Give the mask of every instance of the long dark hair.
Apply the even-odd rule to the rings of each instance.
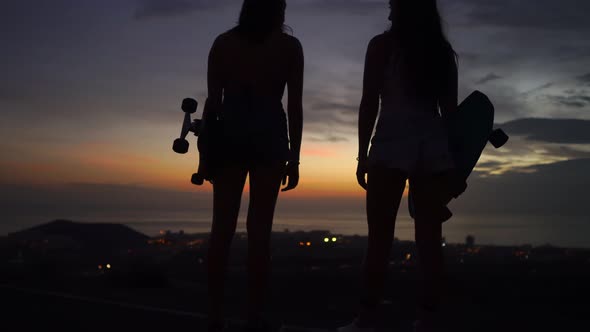
[[[288,28],[284,24],[285,20],[286,0],[244,0],[240,14],[238,25],[234,29],[248,40],[255,42],[262,42],[274,32],[278,30],[283,31]]]
[[[391,39],[394,55],[409,94],[415,92],[419,95],[426,93],[435,93],[448,70],[455,70],[457,63],[457,56],[444,31],[441,16],[437,4],[437,0],[390,0],[392,25],[388,32]]]

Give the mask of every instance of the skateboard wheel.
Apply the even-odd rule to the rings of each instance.
[[[509,138],[509,137],[504,131],[500,129],[495,129],[491,134],[489,140],[492,145],[497,149],[503,146],[508,142]]]
[[[198,106],[198,102],[194,99],[190,98],[187,98],[183,100],[181,109],[186,113],[192,114],[196,112]]]
[[[180,138],[179,138],[175,140],[173,144],[173,149],[176,153],[183,154],[187,153],[189,148],[189,143],[187,140]]]
[[[204,180],[203,176],[198,173],[196,173],[192,175],[191,179],[191,183],[198,186],[203,185],[204,181]]]

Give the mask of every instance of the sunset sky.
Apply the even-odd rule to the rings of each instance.
[[[0,198],[8,205],[4,217],[17,215],[33,196],[42,201],[66,191],[74,197],[83,188],[106,186],[120,192],[137,187],[172,192],[207,192],[211,187],[197,188],[188,182],[197,164],[196,150],[184,156],[174,154],[170,147],[180,131],[182,116],[179,106],[183,97],[194,97],[203,104],[206,97],[206,58],[214,37],[235,25],[242,2],[237,0],[4,0],[0,6],[0,73],[0,154]],[[497,120],[513,138],[508,146],[500,150],[487,149],[472,183],[473,193],[463,204],[465,210],[487,211],[476,207],[487,201],[495,186],[503,188],[502,198],[514,204],[515,211],[524,206],[551,205],[547,213],[589,215],[581,207],[590,202],[584,195],[590,180],[590,42],[590,1],[562,0],[440,0],[440,5],[450,38],[460,56],[460,99],[476,88],[488,94],[496,106]],[[388,28],[387,0],[288,0],[287,23],[304,46],[306,61],[304,100],[304,138],[301,165],[301,184],[298,190],[283,196],[300,199],[361,197],[363,193],[355,184],[356,125],[365,50],[370,38]],[[540,184],[544,187],[515,194],[526,184]],[[562,196],[577,198],[574,203]],[[192,149],[197,141],[191,138]]]

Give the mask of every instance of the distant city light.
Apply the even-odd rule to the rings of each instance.
[[[111,269],[111,265],[109,264],[107,264],[106,267],[107,269]]]
[[[327,237],[325,239],[324,237],[324,242],[327,243],[331,240]]]
[[[442,247],[446,247],[447,244],[444,242],[442,243]]]
[[[337,242],[337,238],[335,237],[333,237],[332,240],[332,242]]]
[[[407,253],[405,257],[407,261],[408,259],[408,262],[411,258],[412,256],[409,252],[408,255]]]
[[[306,244],[309,248],[311,246],[311,242],[307,242]]]
[[[98,269],[101,270],[103,269],[103,266],[102,265],[98,265]]]

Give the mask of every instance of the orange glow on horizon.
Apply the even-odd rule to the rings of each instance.
[[[0,161],[0,168],[3,176],[0,181],[4,183],[12,183],[40,185],[60,185],[72,183],[131,185],[173,190],[211,192],[211,184],[199,188],[190,183],[190,175],[197,170],[198,156],[194,150],[186,155],[178,155],[171,151],[169,141],[159,142],[157,146],[148,142],[132,141],[119,142],[115,137],[111,142],[82,141],[55,146],[49,143],[42,142],[21,147],[9,147],[8,151],[26,150],[26,155],[20,157],[18,161]],[[357,162],[352,157],[354,148],[344,144],[336,144],[304,142],[300,171],[300,185],[296,190],[282,194],[291,197],[341,196],[346,197],[363,195],[362,189],[356,184],[354,174]]]
[[[75,183],[114,185],[121,185],[191,192],[212,192],[212,186],[208,183],[200,187],[195,186],[190,183],[191,174],[196,171],[198,164],[196,149],[185,155],[178,155],[171,151],[170,142],[158,140],[154,143],[140,140],[122,141],[114,137],[112,141],[83,141],[55,146],[50,142],[26,143],[23,147],[8,146],[7,151],[24,151],[17,161],[0,160],[0,183],[43,185],[63,185]],[[302,198],[335,197],[363,197],[366,192],[357,184],[355,175],[357,163],[355,159],[356,146],[347,142],[342,143],[304,142],[301,158],[299,187],[292,191],[281,193],[281,197]],[[247,184],[244,192],[249,192]]]

